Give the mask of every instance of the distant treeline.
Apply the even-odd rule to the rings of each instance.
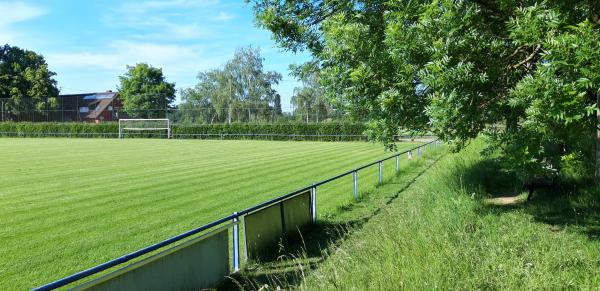
[[[215,124],[200,124],[196,125],[172,124],[173,138],[192,139],[251,139],[274,140],[309,140],[332,141],[364,140],[365,125],[361,123],[340,122],[316,123],[307,123],[295,122],[291,123],[272,123],[268,124],[250,123]],[[104,138],[118,138],[118,123],[109,122],[98,124],[88,123],[16,122],[5,122],[0,124],[0,136],[27,137],[53,137]],[[164,136],[166,132],[145,132],[141,133],[129,132],[125,136],[132,137],[159,137]]]

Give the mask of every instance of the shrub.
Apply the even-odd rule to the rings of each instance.
[[[337,141],[364,140],[363,132],[365,128],[363,123],[332,122],[330,123],[309,124],[303,123],[285,123],[263,124],[244,123],[222,124],[205,124],[191,125],[173,124],[172,129],[175,138],[188,139],[251,139],[274,140],[304,140]],[[25,122],[14,123],[10,122],[0,123],[0,136],[33,137],[67,137],[90,138],[118,138],[118,123],[108,122],[99,124],[87,123],[61,123],[45,122],[41,123]],[[134,134],[138,137],[159,137],[157,133]]]

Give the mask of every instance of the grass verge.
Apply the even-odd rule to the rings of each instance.
[[[579,181],[566,182],[560,188],[540,191],[529,204],[496,205],[485,202],[491,197],[507,195],[523,195],[511,176],[500,172],[492,159],[481,157],[479,153],[484,146],[484,141],[478,140],[463,152],[445,157],[382,207],[378,197],[394,196],[404,186],[391,184],[377,189],[372,195],[372,201],[366,200],[339,220],[347,222],[344,227],[337,226],[328,239],[320,238],[329,243],[320,248],[320,256],[314,256],[306,250],[289,260],[288,265],[270,270],[269,266],[263,267],[263,281],[247,276],[256,288],[268,283],[270,287],[298,288],[305,290],[322,290],[473,289],[597,289],[600,284],[600,190]],[[360,210],[369,208],[371,212],[367,219],[361,219],[366,212]]]

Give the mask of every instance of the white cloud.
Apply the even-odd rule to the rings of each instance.
[[[103,18],[105,24],[109,26],[121,28],[127,31],[134,31],[133,35],[138,39],[167,41],[170,40],[184,40],[205,39],[213,35],[214,32],[203,23],[203,19],[213,19],[211,16],[219,3],[219,1],[213,0],[189,1],[191,0],[172,0],[166,1],[125,2],[106,13]],[[219,17],[232,17],[227,14],[220,14]],[[139,33],[138,30],[149,31],[144,33]]]
[[[183,9],[207,7],[218,4],[219,0],[201,0],[197,1],[189,0],[163,0],[159,1],[131,1],[123,2],[110,10],[113,12],[123,16],[130,15],[143,14],[152,12]]]
[[[182,24],[170,21],[161,17],[151,17],[145,18],[141,17],[137,18],[122,19],[119,25],[129,27],[144,28],[144,31],[150,31],[148,32],[134,34],[133,37],[137,39],[151,40],[151,39],[164,41],[167,40],[183,40],[204,39],[211,36],[212,32],[196,23],[188,23]]]
[[[120,65],[118,56],[103,53],[85,52],[73,52],[71,53],[58,53],[48,54],[45,58],[55,67],[63,68],[72,67],[94,67],[112,70],[116,70],[123,65]]]
[[[235,15],[221,11],[215,18],[214,16],[214,20],[221,21],[225,21],[230,20],[236,17],[235,16]]]
[[[156,67],[162,68],[169,80],[174,80],[189,76],[194,76],[201,70],[220,65],[224,60],[224,58],[214,57],[208,57],[202,46],[189,46],[141,42],[127,41],[117,41],[109,45],[108,49],[101,52],[77,52],[48,54],[46,58],[52,65],[62,71],[70,71],[70,69],[87,69],[91,71],[98,70],[105,71],[115,74],[121,74],[125,72],[125,66],[144,62]]]
[[[148,1],[142,2],[140,6],[146,8],[162,9],[165,8],[176,8],[197,7],[206,6],[218,4],[220,2],[217,0],[163,0],[161,1]]]
[[[37,6],[33,6],[22,2],[0,2],[0,10],[2,15],[0,17],[0,44],[8,43],[12,44],[19,43],[26,39],[23,33],[15,25],[15,24],[31,20],[41,16],[46,13],[45,9]]]
[[[22,2],[0,2],[0,11],[2,11],[2,15],[0,18],[0,27],[5,27],[17,23],[33,19],[45,14],[47,12],[42,8],[37,6],[33,6]]]

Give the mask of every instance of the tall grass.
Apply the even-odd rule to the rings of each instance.
[[[397,197],[384,204],[378,203],[379,199],[365,200],[343,218],[350,227],[338,228],[338,234],[332,232],[329,240],[333,242],[317,256],[305,250],[294,262],[302,265],[302,272],[295,271],[293,276],[282,276],[287,272],[282,267],[268,272],[266,284],[306,290],[428,290],[435,289],[454,290],[491,289],[533,290],[596,289],[600,286],[600,198],[600,191],[594,186],[564,186],[559,189],[540,191],[531,203],[508,206],[491,205],[485,201],[491,196],[519,195],[521,190],[511,175],[500,172],[493,160],[479,155],[485,141],[479,140],[462,152],[445,157],[420,177],[405,190],[398,193],[404,185],[391,184],[377,189],[370,197]],[[369,208],[379,208],[375,211],[361,211]]]
[[[466,150],[445,159],[403,193],[400,198],[371,220],[359,231],[354,233],[315,271],[307,277],[300,289],[321,290],[333,289],[352,290],[379,289],[539,289],[594,289],[600,287],[600,242],[598,238],[598,204],[594,204],[599,193],[598,189],[562,195],[560,208],[578,206],[575,211],[585,205],[588,215],[579,220],[551,221],[553,216],[565,216],[559,212],[548,211],[548,207],[555,209],[557,205],[547,204],[548,195],[540,194],[533,205],[505,207],[488,205],[482,200],[490,195],[488,188],[504,188],[514,194],[506,184],[485,185],[490,173],[495,173],[499,182],[502,174],[478,154],[484,142],[478,141]]]

